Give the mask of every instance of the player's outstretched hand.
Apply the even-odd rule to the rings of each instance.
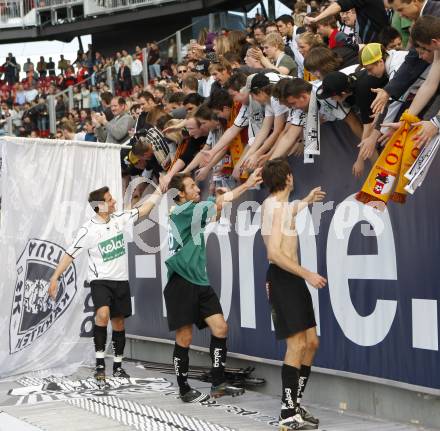
[[[322,288],[327,284],[327,280],[323,277],[317,273],[310,272],[310,274],[306,277],[306,281],[310,284],[315,288]]]
[[[321,187],[317,187],[313,189],[312,189],[307,197],[307,201],[310,203],[318,202],[323,201],[326,195],[326,192],[322,191]]]
[[[58,280],[54,279],[50,279],[50,283],[48,291],[49,296],[54,300],[56,299],[57,292],[58,288]]]
[[[250,188],[260,184],[263,182],[262,177],[262,169],[261,167],[254,170],[247,180],[246,183]]]

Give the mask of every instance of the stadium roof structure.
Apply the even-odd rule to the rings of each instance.
[[[98,32],[111,30],[116,26],[129,23],[159,19],[163,19],[169,16],[178,26],[180,21],[199,15],[205,15],[212,12],[232,10],[248,11],[260,2],[253,0],[44,0],[44,6],[35,7],[35,2],[16,0],[8,0],[8,7],[0,10],[0,43],[5,43],[44,40],[54,40],[69,41],[78,36]]]

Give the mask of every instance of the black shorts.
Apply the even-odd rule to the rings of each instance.
[[[276,337],[278,339],[284,339],[297,333],[311,328],[316,326],[312,300],[311,295],[304,279],[298,276],[284,270],[271,263],[267,272],[266,287],[269,301],[271,305]]]
[[[223,312],[218,297],[214,290],[209,286],[196,285],[188,281],[176,273],[174,273],[168,282],[164,290],[164,296],[166,305],[169,330],[173,331],[189,324],[194,324],[200,329],[207,327],[205,320],[206,318],[216,314],[223,314]]]
[[[128,281],[99,280],[95,280],[90,283],[91,289],[91,293],[95,311],[102,306],[109,306],[110,310],[110,317],[127,317],[131,316],[132,312],[130,288]]]

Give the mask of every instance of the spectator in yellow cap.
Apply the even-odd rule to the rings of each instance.
[[[367,71],[371,75],[377,78],[381,78],[385,75],[387,75],[388,79],[392,79],[395,73],[404,61],[408,51],[403,51],[391,50],[387,51],[384,46],[378,43],[371,43],[364,46],[360,52],[360,63]]]
[[[377,78],[385,77],[390,81],[404,62],[408,52],[392,50],[386,51],[383,45],[376,43],[369,43],[360,51],[360,63],[367,71],[371,75]],[[391,102],[377,122],[387,125],[400,117],[406,107],[408,107],[409,102],[414,96],[426,77],[427,70],[409,88],[398,100]],[[369,137],[372,142],[375,136],[379,137],[379,131],[383,133],[384,137],[388,138],[392,130],[387,130],[387,127],[379,128],[377,123],[374,130]],[[432,62],[432,58],[425,57],[425,61]],[[372,92],[377,92],[374,88]]]

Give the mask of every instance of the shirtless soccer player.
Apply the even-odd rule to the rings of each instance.
[[[110,318],[112,326],[112,344],[114,352],[113,377],[130,378],[122,367],[122,358],[125,345],[124,319],[132,314],[130,289],[128,279],[128,268],[126,256],[126,246],[124,238],[124,229],[139,218],[149,214],[160,197],[160,191],[155,192],[140,207],[127,211],[115,212],[116,203],[107,186],[90,193],[88,200],[96,214],[93,218],[84,224],[79,230],[75,240],[67,250],[56,269],[50,281],[49,294],[54,300],[57,296],[58,280],[72,262],[76,258],[84,251],[88,251],[88,279],[90,283],[92,299],[95,309],[94,341],[96,356],[95,378],[99,381],[105,381],[105,352],[107,337],[107,326]]]
[[[293,176],[289,165],[285,159],[274,159],[265,164],[262,174],[263,180],[271,195],[264,201],[262,211],[262,233],[270,263],[267,275],[267,290],[272,309],[272,315],[277,339],[286,339],[287,348],[282,369],[282,404],[279,424],[282,431],[318,429],[319,420],[313,417],[307,410],[299,405],[307,382],[315,353],[318,347],[318,341],[312,299],[305,281],[317,288],[323,288],[327,282],[325,278],[304,268],[298,263],[297,248],[297,234],[295,228],[295,216],[310,204],[323,200],[325,196],[320,187],[314,189],[301,202],[289,203],[289,196],[293,189]]]
[[[235,396],[243,394],[244,390],[230,385],[225,381],[224,370],[227,351],[226,347],[227,327],[219,300],[215,292],[210,286],[206,268],[206,256],[204,234],[205,227],[212,218],[218,219],[224,203],[233,201],[245,191],[261,182],[261,169],[257,169],[245,183],[231,191],[219,189],[216,195],[215,203],[211,201],[200,202],[200,190],[189,174],[177,174],[170,180],[169,189],[178,193],[174,198],[176,206],[171,209],[170,218],[169,241],[171,257],[166,261],[169,279],[164,291],[169,329],[176,332],[175,344],[173,359],[181,400],[188,403],[194,403],[206,400],[210,397],[190,387],[187,381],[189,362],[189,349],[192,339],[193,323],[200,329],[207,327],[211,330],[210,354],[212,362],[212,378],[211,397],[227,395]]]

